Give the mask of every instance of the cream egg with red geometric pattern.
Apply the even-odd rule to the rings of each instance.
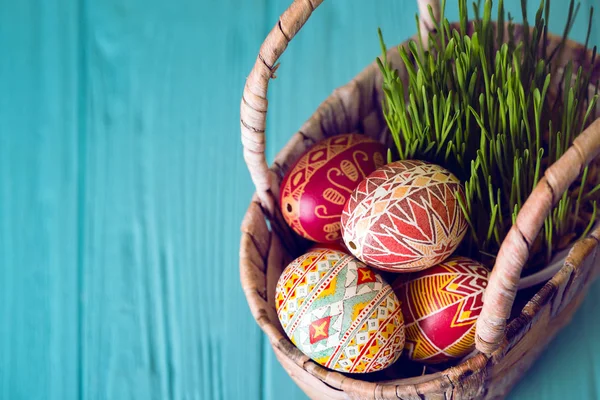
[[[342,237],[348,249],[359,259],[372,267],[392,272],[412,272],[429,268],[445,260],[455,251],[467,231],[467,222],[456,196],[465,197],[461,183],[452,173],[441,166],[418,160],[403,160],[388,164],[378,169],[365,178],[357,187],[346,202],[341,218]]]

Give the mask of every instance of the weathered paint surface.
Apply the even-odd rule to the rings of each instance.
[[[250,314],[239,284],[238,261],[239,224],[252,192],[239,143],[239,102],[245,77],[250,70],[262,40],[289,0],[174,0],[169,2],[156,0],[21,0],[0,2],[0,280],[0,400],[139,399],[281,399],[305,398],[283,371]],[[268,119],[269,160],[333,88],[347,82],[378,54],[377,27],[382,26],[388,43],[399,42],[414,33],[415,4],[411,1],[383,0],[326,1],[287,50],[269,94],[271,106]],[[573,321],[510,397],[516,399],[600,398],[600,321],[596,306],[600,301],[600,287],[597,283]],[[552,27],[562,32],[563,3],[553,2]],[[581,13],[573,37],[584,41],[587,12]],[[600,21],[592,33],[592,41],[600,43]],[[505,1],[514,14],[519,15],[517,0]],[[455,2],[449,1],[449,15],[456,18]],[[595,1],[583,0],[583,12]]]

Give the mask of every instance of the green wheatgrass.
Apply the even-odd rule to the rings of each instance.
[[[590,72],[580,67],[575,72],[570,61],[561,73],[552,62],[562,51],[579,9],[571,0],[561,43],[551,54],[547,54],[547,24],[551,1],[541,1],[533,27],[529,26],[525,0],[521,1],[523,17],[523,34],[519,42],[514,38],[515,26],[509,13],[505,31],[505,8],[502,0],[498,4],[497,26],[491,23],[492,1],[473,3],[474,18],[469,22],[467,0],[459,0],[459,29],[452,28],[444,15],[446,0],[442,2],[440,24],[436,23],[434,33],[429,34],[427,51],[420,38],[398,48],[408,75],[408,83],[404,84],[387,60],[385,43],[379,30],[382,55],[377,61],[383,76],[383,113],[396,147],[388,152],[388,162],[397,159],[421,159],[445,166],[463,180],[466,196],[456,196],[469,225],[469,232],[461,248],[461,253],[488,263],[493,259],[517,214],[548,166],[560,158],[586,126],[595,119],[597,94],[589,96]],[[548,261],[557,249],[588,233],[595,219],[600,185],[593,187],[586,167],[579,183],[567,191],[550,214],[532,249],[531,264],[539,266]],[[550,86],[555,76],[560,82],[560,88],[552,95]],[[581,223],[581,212],[593,215],[589,223]],[[585,46],[587,50],[593,12],[592,7]],[[472,35],[467,35],[468,24],[472,24]],[[591,62],[595,61],[596,50],[595,46]]]

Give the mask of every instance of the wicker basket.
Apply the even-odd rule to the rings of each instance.
[[[460,364],[439,372],[403,379],[387,374],[373,376],[347,375],[326,369],[315,363],[293,346],[279,324],[273,301],[276,282],[283,269],[294,258],[301,254],[307,243],[294,234],[286,225],[278,209],[277,200],[282,176],[297,158],[318,140],[338,134],[356,131],[390,144],[390,140],[381,111],[382,93],[380,72],[374,62],[348,84],[335,90],[277,156],[271,168],[267,166],[265,156],[265,124],[267,108],[267,86],[277,67],[276,62],[290,42],[322,0],[295,0],[266,38],[246,83],[241,104],[241,128],[245,159],[257,190],[243,221],[240,255],[241,282],[254,318],[268,337],[278,359],[298,386],[312,399],[440,399],[501,398],[508,392],[561,328],[566,325],[580,304],[594,276],[598,274],[596,251],[600,235],[600,227],[573,246],[561,270],[535,294],[508,324],[522,269],[529,255],[528,244],[533,242],[552,206],[586,166],[600,151],[600,120],[596,121],[576,139],[572,147],[547,171],[525,204],[499,251],[485,296],[484,307],[478,320],[476,338],[478,351]],[[427,6],[432,7],[434,17],[439,16],[439,2],[435,0],[418,0],[422,34],[426,37],[433,26]],[[570,41],[560,58],[561,66],[571,59],[589,69],[589,56],[581,45]],[[389,58],[402,77],[407,78],[396,49],[389,51]],[[600,68],[593,71],[592,83],[600,78]],[[548,46],[554,48],[559,42],[554,36]]]

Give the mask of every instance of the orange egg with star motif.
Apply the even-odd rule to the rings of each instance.
[[[280,205],[284,219],[295,232],[306,239],[322,243],[335,242],[341,240],[340,219],[345,202],[356,187],[365,177],[384,164],[384,155],[387,149],[384,145],[366,136],[355,133],[334,136],[317,142],[294,163],[284,177],[280,189]]]

